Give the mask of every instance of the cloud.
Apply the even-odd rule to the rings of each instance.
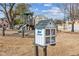
[[[31,9],[34,13],[35,11],[34,15],[44,15],[49,18],[57,19],[61,19],[65,16],[62,15],[64,15],[62,11],[61,12],[60,8],[56,7],[52,7],[49,9],[40,10],[37,8],[33,8]]]
[[[54,15],[62,13],[62,11],[57,7],[53,7],[50,9],[46,10],[42,10],[43,13],[50,13]]]
[[[52,13],[50,12],[55,13],[62,13],[62,11],[57,7],[53,7],[50,9],[46,10],[42,10],[42,12],[49,12]]]
[[[42,12],[48,12],[48,10],[42,10]]]
[[[53,7],[47,10],[42,10],[43,13],[47,16],[51,18],[63,18],[63,12],[57,7]]]
[[[38,8],[30,8],[30,10],[34,12],[39,11]]]
[[[46,7],[52,6],[52,4],[44,4],[44,6],[48,6]]]

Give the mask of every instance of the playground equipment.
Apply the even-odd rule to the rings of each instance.
[[[33,12],[27,12],[25,13],[24,13],[21,15],[23,20],[23,25],[19,28],[19,32],[23,33],[22,34],[22,37],[24,37],[24,33],[28,31],[29,29],[30,31],[30,27],[33,26],[33,22],[32,24],[33,20]]]

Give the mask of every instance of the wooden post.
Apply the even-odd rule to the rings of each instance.
[[[43,49],[43,52],[44,56],[47,56],[47,47],[46,45]]]
[[[38,46],[35,46],[35,55],[38,56],[39,55],[38,52],[39,54],[38,50]]]
[[[22,38],[24,38],[24,28],[22,28]]]

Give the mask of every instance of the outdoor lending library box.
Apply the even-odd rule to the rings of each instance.
[[[47,19],[49,20],[42,20],[38,22],[40,23],[36,24],[35,31],[35,45],[43,46],[52,45],[56,44],[55,38],[56,34],[56,28],[54,23],[53,20]]]

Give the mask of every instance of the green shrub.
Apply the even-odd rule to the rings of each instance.
[[[20,19],[16,19],[14,22],[15,25],[23,24],[23,21]]]

